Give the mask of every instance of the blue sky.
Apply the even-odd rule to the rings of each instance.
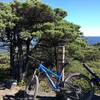
[[[49,4],[51,7],[56,8],[58,7],[63,9],[64,10],[68,12],[68,17],[66,17],[66,21],[67,20],[76,24],[80,25],[81,27],[81,29],[80,29],[84,34],[86,36],[100,36],[100,12],[99,14],[100,10],[100,0],[41,0],[47,4]],[[12,1],[10,0],[0,0],[1,1]]]

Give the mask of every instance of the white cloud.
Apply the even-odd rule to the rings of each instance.
[[[82,31],[84,36],[100,36],[100,29],[99,28],[95,28],[91,27],[92,28],[85,28],[87,27],[79,29]]]

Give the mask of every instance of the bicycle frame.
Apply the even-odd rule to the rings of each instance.
[[[96,85],[100,86],[100,82],[99,84],[100,81],[100,78],[96,75],[97,74],[93,72],[93,71],[87,64],[83,63],[83,67],[94,77],[91,79],[91,82],[96,83]]]
[[[61,80],[62,78],[62,74],[59,74],[59,75],[55,73],[47,68],[42,64],[39,64],[38,69],[38,70],[43,72],[47,78],[49,83],[50,83],[51,88],[55,91],[60,91],[60,89],[59,84],[53,83],[55,82],[51,79],[50,75],[56,76],[54,77],[58,79],[56,80]]]

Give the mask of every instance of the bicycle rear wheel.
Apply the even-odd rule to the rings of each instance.
[[[39,82],[39,80],[37,76],[38,75],[33,75],[31,79],[27,85],[25,90],[28,95],[32,95],[34,99],[35,100],[37,95],[38,95]]]
[[[66,95],[68,99],[69,98],[72,100],[91,100],[92,97],[94,93],[93,88],[93,87],[92,83],[91,83],[89,78],[80,73],[75,73],[69,76],[69,77],[65,79],[64,84],[64,88],[67,88],[64,90],[66,90],[64,95],[66,98]]]

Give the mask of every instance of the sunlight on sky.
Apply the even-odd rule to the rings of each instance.
[[[84,36],[100,36],[100,29],[98,28],[94,28],[90,27],[92,28],[85,27],[80,29],[83,33]]]
[[[80,30],[85,33],[83,34],[86,36],[100,36],[100,28],[99,30],[100,24],[100,12],[99,14],[100,10],[100,0],[43,0],[43,1],[51,6],[51,7],[56,8],[56,7],[61,8],[68,12],[68,17],[66,17],[66,20],[71,22],[75,24],[77,24],[81,26],[81,29]]]
[[[0,0],[0,2],[9,2],[14,0]]]

